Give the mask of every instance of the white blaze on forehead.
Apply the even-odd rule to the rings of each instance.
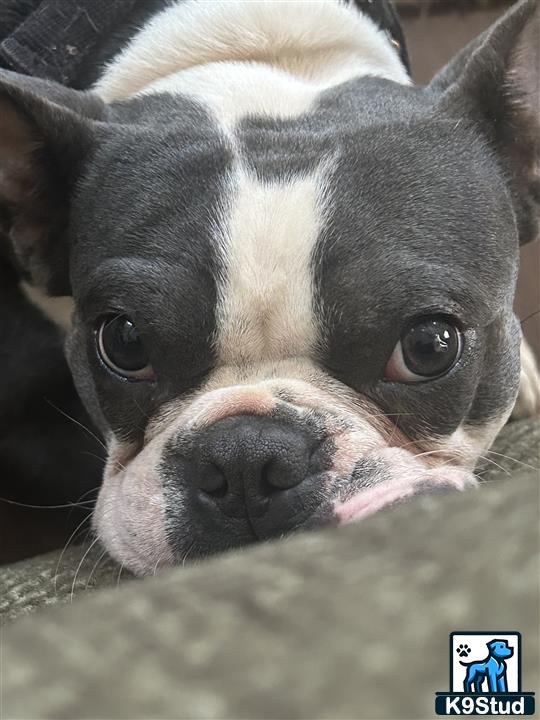
[[[107,101],[125,99],[146,90],[186,92],[204,98],[223,116],[235,116],[248,110],[280,116],[303,112],[322,89],[365,75],[383,77],[407,85],[410,81],[396,51],[386,34],[377,28],[374,22],[352,5],[346,5],[336,0],[288,0],[282,3],[271,0],[181,0],[155,15],[107,68],[95,89]],[[231,102],[231,92],[237,98],[238,106]]]
[[[218,289],[217,325],[216,341],[220,363],[227,364],[260,362],[283,358],[306,356],[312,351],[316,332],[313,303],[311,256],[319,231],[321,217],[320,202],[321,189],[317,175],[298,178],[285,183],[260,181],[241,167],[233,179],[234,188],[230,197],[220,244],[221,261],[224,269]]]

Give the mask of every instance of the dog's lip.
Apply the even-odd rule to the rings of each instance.
[[[346,523],[363,519],[385,508],[409,499],[415,495],[441,491],[455,491],[477,486],[477,480],[469,468],[458,465],[435,467],[428,467],[419,462],[413,455],[400,448],[386,448],[378,454],[382,459],[391,460],[402,457],[408,459],[408,464],[384,463],[386,478],[373,485],[359,489],[356,493],[344,501],[338,499],[334,504],[333,511],[338,523]]]

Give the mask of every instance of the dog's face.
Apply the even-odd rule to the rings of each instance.
[[[94,521],[98,534],[115,557],[137,572],[303,528],[350,521],[418,492],[473,484],[473,466],[511,412],[518,386],[520,329],[512,310],[519,242],[534,234],[535,219],[527,158],[507,150],[507,126],[521,118],[499,88],[511,70],[509,57],[527,21],[523,8],[488,45],[491,62],[495,40],[509,49],[501,52],[497,119],[491,122],[484,94],[494,75],[470,61],[465,73],[461,57],[430,88],[414,88],[375,78],[353,80],[323,93],[308,113],[289,119],[246,117],[229,133],[197,103],[182,95],[156,94],[105,107],[86,95],[53,97],[56,116],[60,103],[70,107],[58,121],[69,126],[70,153],[62,159],[72,192],[68,222],[59,220],[56,230],[69,250],[63,256],[39,228],[40,213],[14,215],[9,230],[21,263],[49,291],[62,293],[67,284],[76,304],[67,342],[68,358],[81,396],[108,441],[109,456]],[[36,99],[36,90],[7,75],[13,146],[29,131],[28,112],[47,114],[51,108]],[[11,193],[30,165],[23,157]],[[46,140],[53,145],[68,141],[48,130]],[[26,107],[22,125],[16,123],[17,102]]]
[[[488,645],[491,652],[492,656],[498,659],[505,659],[509,658],[513,656],[513,648],[509,647],[506,640],[492,640]]]
[[[514,400],[519,369],[519,330],[511,308],[518,245],[511,203],[493,157],[475,131],[457,134],[449,119],[424,116],[417,91],[380,80],[363,80],[321,99],[321,109],[298,121],[247,122],[236,131],[233,145],[213,122],[186,99],[157,97],[135,101],[146,121],[166,103],[168,115],[191,120],[162,125],[157,119],[105,139],[79,187],[73,210],[72,282],[77,311],[68,343],[71,368],[87,401],[98,405],[106,434],[112,433],[109,460],[95,518],[98,531],[119,557],[196,554],[289,532],[294,528],[361,517],[394,500],[428,487],[464,486],[480,450],[504,420]],[[387,126],[364,110],[383,103]],[[346,96],[355,104],[342,110]]]

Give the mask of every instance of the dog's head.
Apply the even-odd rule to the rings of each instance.
[[[513,648],[509,647],[506,640],[495,639],[488,643],[488,647],[491,655],[497,659],[505,659],[509,658],[513,656]]]
[[[352,80],[323,92],[309,110],[290,118],[247,115],[225,132],[210,111],[182,94],[156,93],[106,105],[99,97],[8,73],[1,74],[0,188],[2,225],[23,274],[45,294],[73,296],[75,311],[67,339],[68,358],[81,396],[108,442],[109,456],[94,523],[109,552],[136,571],[311,526],[349,521],[420,491],[468,485],[475,463],[511,412],[518,384],[520,327],[512,311],[519,243],[533,239],[537,232],[538,78],[530,54],[535,52],[535,0],[526,0],[463,52],[425,89],[373,77]]]

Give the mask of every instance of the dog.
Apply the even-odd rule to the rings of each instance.
[[[421,492],[475,487],[474,467],[511,414],[520,386],[520,323],[512,311],[520,245],[538,237],[539,193],[537,0],[523,0],[461,52],[425,87],[414,86],[394,44],[359,8],[333,0],[296,2],[176,0],[158,9],[109,61],[89,90],[77,90],[7,71],[0,73],[0,199],[3,239],[29,298],[64,326],[66,355],[78,392],[107,445],[107,462],[92,522],[98,537],[112,556],[138,575],[204,555],[305,529],[351,522]],[[534,361],[526,373],[525,415],[537,412],[539,383]]]
[[[507,676],[507,669],[505,660],[513,656],[513,649],[509,647],[506,640],[495,639],[486,644],[489,652],[487,659],[479,662],[477,661],[467,663],[460,660],[459,663],[467,668],[463,686],[465,693],[481,693],[483,683],[487,678],[488,686],[488,692],[493,693],[508,692],[506,676]]]

